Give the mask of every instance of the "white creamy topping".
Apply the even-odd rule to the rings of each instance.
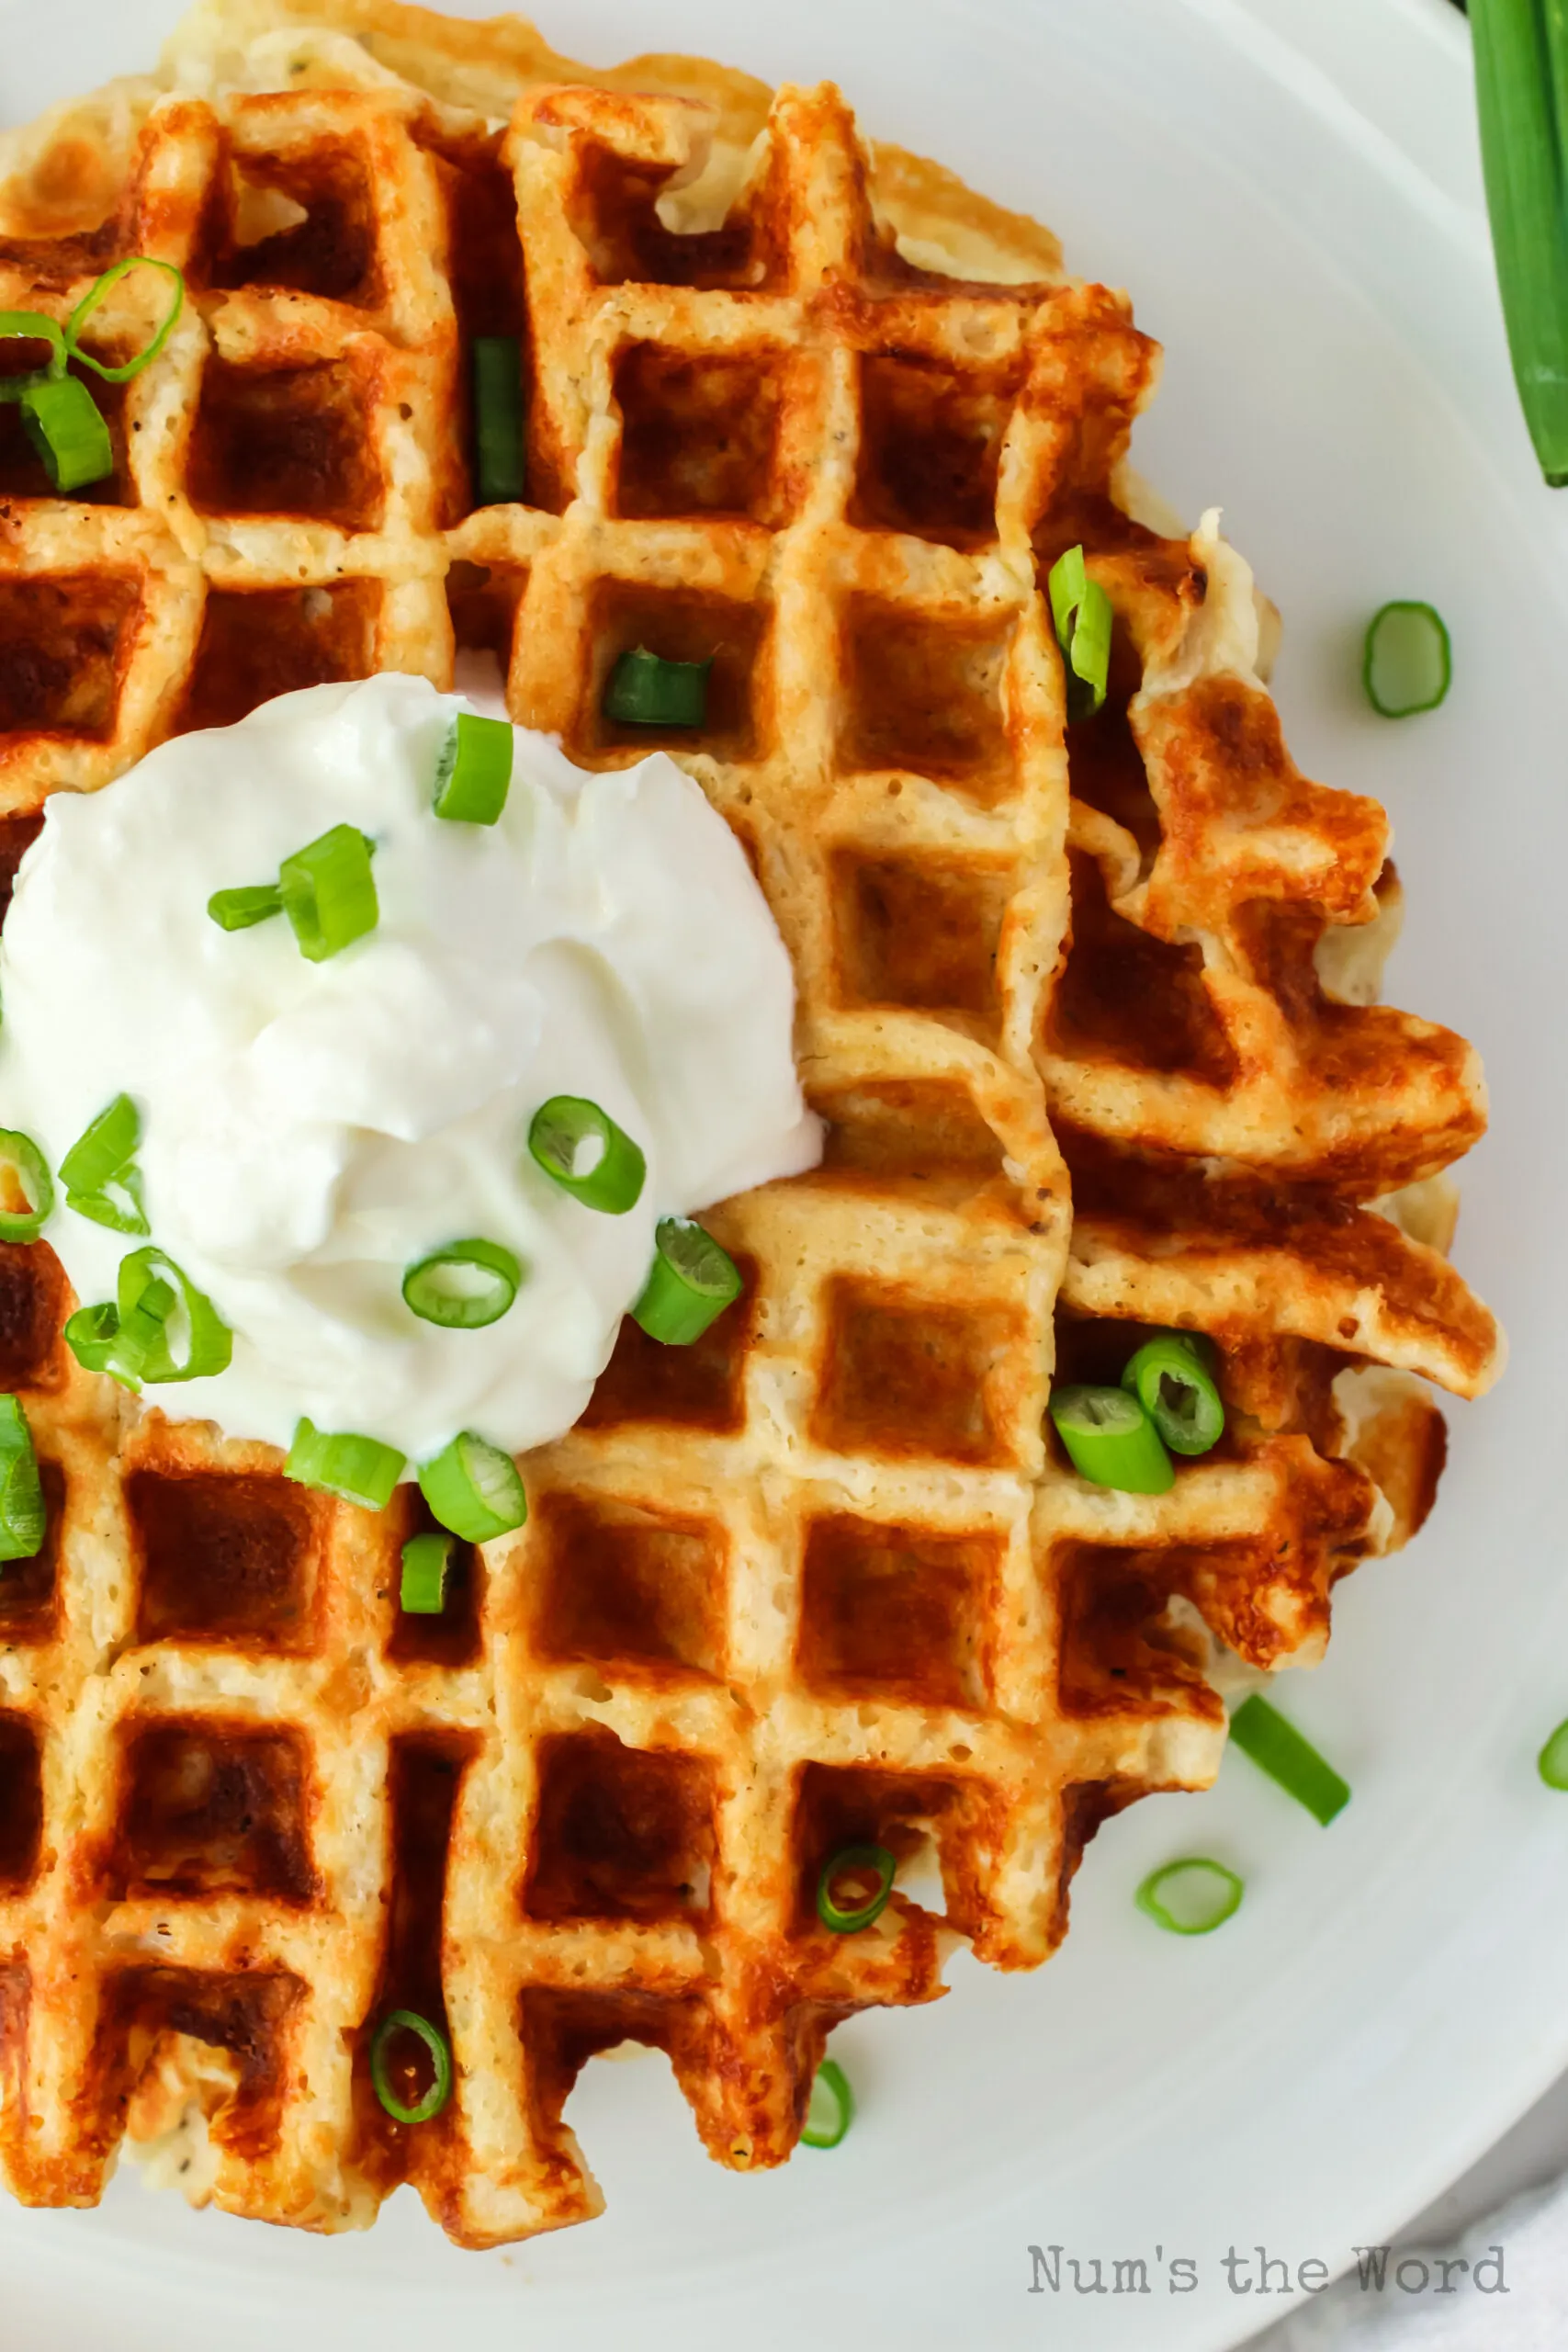
[[[235,728],[173,740],[97,796],[51,797],[0,941],[0,1122],[35,1137],[52,1167],[117,1094],[134,1098],[151,1238],[213,1302],[237,1337],[224,1374],[146,1392],[171,1417],[213,1419],[229,1433],[287,1444],[301,1413],[325,1430],[362,1430],[421,1460],[467,1427],[515,1452],[559,1434],[579,1417],[649,1269],[656,1221],[816,1163],[821,1128],[804,1107],[792,1055],[794,982],[788,956],[739,844],[698,788],[663,752],[616,774],[581,774],[548,739],[517,729],[511,796],[493,828],[439,820],[430,805],[437,752],[461,702],[413,677],[388,675],[282,696]],[[228,934],[206,912],[215,890],[274,880],[282,859],[345,820],[374,838],[378,928],[323,964],[306,961],[285,918]],[[641,1144],[649,1164],[642,1199],[622,1216],[592,1211],[551,1183],[525,1150],[531,1114],[555,1093],[590,1097]],[[504,1243],[527,1269],[513,1307],[488,1329],[446,1331],[415,1318],[400,1295],[404,1269],[442,1244],[473,1236]],[[82,1303],[114,1298],[120,1259],[141,1244],[61,1207],[46,1230]]]

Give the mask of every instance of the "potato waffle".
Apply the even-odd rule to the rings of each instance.
[[[627,1323],[582,1423],[527,1461],[528,1527],[464,1561],[444,1618],[398,1613],[396,1562],[418,1500],[367,1516],[283,1482],[276,1454],[132,1407],[62,1353],[63,1277],[47,1247],[0,1251],[0,1379],[23,1395],[46,1467],[49,1548],[0,1577],[0,2171],[31,2202],[93,2202],[126,2132],[229,2211],[326,2230],[363,2223],[405,2178],[459,2243],[485,2246],[591,2215],[600,2199],[561,2110],[584,2060],[628,2037],[666,2050],[712,2154],[741,2168],[788,2155],[827,2030],[858,2007],[932,1998],[953,1936],[998,1966],[1036,1964],[1064,1932],[1068,1880],[1097,1822],[1149,1788],[1205,1785],[1224,1738],[1198,1625],[1262,1665],[1321,1643],[1333,1577],[1419,1520],[1436,1476],[1441,1422],[1399,1382],[1412,1369],[1472,1393],[1494,1367],[1495,1332],[1440,1256],[1365,1202],[1406,1186],[1405,1223],[1432,1206],[1420,1186],[1479,1129],[1478,1079],[1457,1039],[1323,994],[1315,944],[1372,915],[1383,837],[1371,807],[1294,778],[1255,673],[1250,582],[1217,539],[1168,540],[1132,521],[1120,463],[1156,358],[1119,297],[1063,277],[1052,240],[907,157],[864,154],[835,92],[779,94],[680,60],[580,75],[526,31],[355,6],[199,17],[177,92],[124,91],[19,144],[0,191],[0,303],[62,314],[120,252],[176,262],[193,296],[167,350],[113,404],[116,480],[84,503],[49,498],[20,441],[0,442],[0,784],[13,868],[49,790],[103,784],[168,732],[226,721],[286,688],[396,666],[449,684],[457,652],[497,654],[513,713],[592,765],[636,759],[648,741],[602,717],[604,679],[626,648],[713,661],[707,729],[666,740],[745,842],[795,963],[802,1077],[829,1131],[820,1170],[726,1204],[705,1219],[744,1272],[744,1296],[695,1346],[664,1351]],[[1116,1369],[1147,1324],[1206,1329],[1224,1350],[1227,1436],[1160,1498],[1086,1486],[1043,1436],[1055,1320],[1066,1370]],[[474,334],[525,336],[527,503],[476,508],[462,384]],[[1116,694],[1100,720],[1067,729],[1043,569],[1080,538],[1118,610]],[[382,2113],[368,2082],[369,2030],[394,2006],[446,2026],[457,2085],[440,2120],[409,2131]],[[942,1917],[899,1892],[873,1929],[835,1938],[813,1909],[825,1858],[868,1838],[942,1869]],[[101,315],[107,352],[144,334],[133,278]]]

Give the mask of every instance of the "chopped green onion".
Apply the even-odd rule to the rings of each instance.
[[[1540,1776],[1547,1786],[1559,1791],[1568,1790],[1568,1720],[1557,1726],[1541,1749],[1538,1760]]]
[[[1561,13],[1544,0],[1472,0],[1471,10],[1482,152],[1495,256],[1516,381],[1536,454],[1549,485],[1568,483],[1568,251],[1563,242],[1564,186],[1568,164],[1568,60]]]
[[[536,1164],[558,1185],[589,1208],[616,1216],[631,1210],[642,1193],[647,1163],[642,1150],[598,1104],[582,1098],[558,1096],[548,1099],[533,1116],[528,1136],[529,1150]]]
[[[12,1394],[0,1395],[0,1561],[34,1557],[42,1546],[47,1530],[47,1513],[32,1436],[21,1402]]]
[[[454,2069],[450,2044],[442,2030],[414,2011],[394,2010],[382,2018],[372,2039],[370,2063],[372,2085],[382,2107],[396,2121],[407,2125],[422,2124],[438,2116],[447,2103],[453,2087]],[[423,2044],[434,2068],[432,2086],[415,2105],[410,2106],[400,2100],[389,2080],[388,2055],[390,2043],[401,2033],[412,2034]]]
[[[1235,1872],[1211,1858],[1194,1857],[1173,1861],[1149,1874],[1137,1888],[1134,1899],[1139,1908],[1168,1932],[1188,1936],[1209,1934],[1228,1920],[1241,1905],[1245,1883]]]
[[[68,375],[32,385],[20,397],[22,424],[57,492],[67,494],[113,475],[115,460],[110,432],[85,383]]]
[[[826,1927],[837,1934],[853,1933],[871,1925],[879,1917],[890,1896],[897,1867],[896,1857],[885,1847],[878,1844],[859,1844],[843,1848],[830,1859],[820,1874],[816,1897],[818,1915]],[[874,1880],[873,1891],[858,1903],[841,1904],[835,1897],[834,1887],[846,1877],[863,1886]]]
[[[1329,1824],[1350,1800],[1351,1789],[1297,1728],[1260,1696],[1254,1694],[1246,1699],[1231,1717],[1230,1735],[1235,1746],[1325,1826]]]
[[[122,1377],[116,1369],[116,1351],[119,1334],[119,1319],[117,1306],[106,1302],[80,1308],[67,1319],[62,1336],[84,1370]]]
[[[501,1244],[479,1238],[453,1242],[410,1266],[402,1281],[402,1296],[412,1313],[427,1322],[446,1329],[470,1329],[489,1327],[509,1312],[524,1276],[519,1260]]]
[[[655,1234],[656,1253],[644,1289],[630,1310],[634,1319],[649,1336],[666,1344],[685,1345],[698,1338],[742,1290],[741,1275],[726,1250],[695,1221],[669,1217],[660,1220]]]
[[[1421,602],[1395,601],[1384,605],[1368,625],[1363,651],[1363,683],[1368,698],[1378,714],[1395,719],[1439,707],[1449,692],[1452,674],[1451,646],[1447,628],[1433,605]]]
[[[509,721],[460,711],[449,729],[439,756],[434,781],[434,808],[438,819],[492,826],[500,817],[507,801],[514,753],[514,737]]]
[[[18,403],[27,392],[41,385],[63,379],[68,357],[64,334],[56,321],[43,313],[19,310],[0,311],[0,340],[44,341],[50,347],[51,358],[46,368],[19,374],[0,376],[0,402]]]
[[[130,1163],[96,1193],[67,1192],[66,1205],[78,1214],[107,1228],[130,1236],[145,1237],[152,1232],[143,1200],[141,1170]]]
[[[439,1524],[467,1543],[488,1543],[523,1525],[528,1517],[525,1486],[513,1457],[470,1431],[465,1431],[418,1471],[418,1481],[427,1504]]]
[[[438,1614],[444,1611],[446,1579],[456,1539],[449,1533],[424,1532],[409,1539],[402,1547],[400,1605],[404,1613]]]
[[[1113,615],[1105,589],[1088,576],[1082,545],[1066,550],[1051,568],[1047,584],[1055,631],[1067,673],[1067,708],[1069,720],[1091,717],[1102,707],[1107,695]]]
[[[121,260],[102,274],[71,314],[64,330],[64,342],[72,356],[107,381],[119,383],[131,379],[161,354],[181,314],[186,285],[182,272],[173,264],[144,255],[132,255]],[[133,268],[147,267],[161,271],[174,281],[175,292],[171,306],[148,345],[130,361],[116,367],[98,362],[82,348],[79,338],[82,329],[108,291]]]
[[[1075,1468],[1092,1482],[1124,1492],[1158,1495],[1170,1489],[1175,1474],[1161,1436],[1139,1398],[1118,1387],[1075,1385],[1055,1390],[1050,1400],[1050,1413]]]
[[[1168,1333],[1146,1343],[1134,1353],[1122,1373],[1122,1389],[1137,1396],[1166,1444],[1178,1453],[1190,1456],[1204,1453],[1213,1446],[1224,1429],[1224,1408],[1217,1387],[1184,1335]]]
[[[326,960],[377,928],[379,904],[371,866],[371,844],[359,830],[345,823],[338,825],[282,862],[278,876],[282,901],[302,955],[313,963]]]
[[[216,892],[208,902],[208,916],[223,931],[232,933],[253,927],[282,912],[284,901],[281,888],[277,883],[231,888]]]
[[[623,652],[614,667],[604,695],[604,715],[620,724],[700,729],[705,724],[707,686],[713,658],[694,662],[667,661],[640,646]]]
[[[853,2120],[854,2103],[851,2086],[840,2066],[832,2059],[824,2057],[812,2082],[801,2139],[805,2145],[816,2148],[833,2148],[844,2138]]]
[[[308,1418],[300,1417],[284,1467],[286,1476],[296,1482],[327,1493],[367,1510],[379,1511],[389,1502],[405,1464],[405,1454],[364,1434],[319,1432]]]
[[[66,1153],[60,1163],[60,1180],[68,1192],[97,1193],[107,1182],[119,1176],[134,1155],[141,1138],[140,1114],[130,1096],[122,1092],[92,1121],[83,1135]]]
[[[120,1327],[120,1352],[136,1376],[153,1384],[175,1383],[217,1375],[229,1368],[234,1339],[210,1301],[161,1250],[149,1247],[125,1257],[118,1271],[117,1305]],[[176,1361],[170,1329],[177,1315],[184,1356]]]
[[[8,1196],[19,1194],[28,1205],[24,1210],[0,1209],[0,1242],[27,1243],[36,1238],[54,1209],[54,1183],[39,1145],[22,1132],[0,1129],[0,1176],[10,1179],[6,1190]]]
[[[523,418],[521,344],[517,337],[475,336],[472,347],[472,380],[477,463],[477,503],[486,505],[520,501],[524,497],[525,471]]]

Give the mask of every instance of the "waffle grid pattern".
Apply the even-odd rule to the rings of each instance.
[[[0,1582],[0,1793],[27,1830],[0,1844],[0,2168],[36,2202],[91,2202],[120,2136],[203,2150],[200,2188],[230,2210],[328,2230],[364,2222],[403,2177],[460,2243],[482,2246],[587,2216],[599,2199],[560,2109],[582,2060],[629,2035],[666,2048],[713,2154],[744,2167],[787,2155],[828,2028],[858,2007],[931,1998],[953,1932],[1003,1967],[1037,1963],[1064,1930],[1066,1882],[1097,1820],[1150,1787],[1202,1785],[1217,1763],[1223,1713],[1168,1605],[1179,1591],[1243,1653],[1267,1660],[1320,1639],[1333,1576],[1389,1538],[1389,1512],[1330,1393],[1347,1351],[1451,1376],[1466,1295],[1339,1194],[1238,1250],[1240,1206],[1125,1200],[1112,1155],[1133,1131],[1101,1057],[1063,1053],[1054,998],[1082,930],[1067,897],[1068,841],[1115,869],[1120,920],[1185,936],[1190,922],[1134,832],[1085,797],[1040,583],[1054,551],[1083,537],[1139,663],[1151,775],[1172,768],[1199,556],[1114,525],[1109,492],[1156,356],[1102,288],[966,287],[915,270],[878,228],[852,121],[833,93],[782,93],[741,204],[709,230],[676,238],[658,207],[703,161],[699,107],[583,87],[525,96],[503,150],[403,96],[309,91],[156,109],[119,237],[188,270],[194,300],[164,357],[126,390],[116,503],[66,506],[0,480],[0,784],[18,838],[50,789],[100,785],[173,728],[221,722],[285,687],[392,666],[449,680],[456,644],[501,653],[513,712],[593,765],[641,755],[599,717],[604,677],[626,646],[714,659],[708,731],[672,747],[746,842],[796,965],[803,1079],[832,1136],[821,1171],[727,1204],[710,1223],[749,1274],[742,1304],[678,1359],[626,1329],[583,1424],[528,1463],[529,1527],[470,1562],[454,1623],[427,1640],[391,1600],[407,1503],[375,1520],[282,1487],[274,1456],[121,1408],[62,1364],[46,1250],[0,1268],[0,1337],[65,1499],[51,1557],[31,1580]],[[1235,1434],[1162,1499],[1114,1496],[1075,1479],[1042,1438],[1057,1297],[1063,1348],[1132,1347],[1145,1320],[1213,1329],[1225,1349]],[[517,330],[525,279],[531,505],[472,510],[457,399],[468,334]],[[835,1939],[810,1909],[821,1860],[866,1836],[942,1864],[944,1920],[899,1894],[874,1931]],[[458,2086],[440,2122],[406,2133],[367,2090],[368,2025],[398,2003],[446,2020]],[[110,254],[0,254],[0,300],[65,311]],[[1198,1154],[1214,1107],[1179,1085],[1138,1096],[1139,1133]],[[1046,1118],[1041,1068],[1075,1143],[1080,1223]],[[521,246],[477,288],[451,235],[498,257],[509,218]],[[139,317],[106,312],[106,348],[137,338]]]

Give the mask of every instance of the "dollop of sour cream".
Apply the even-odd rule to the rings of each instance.
[[[419,1462],[467,1428],[515,1453],[560,1434],[580,1416],[652,1261],[656,1222],[816,1162],[821,1132],[801,1096],[792,1049],[794,980],[788,956],[739,845],[697,786],[662,752],[618,773],[581,773],[550,740],[518,729],[507,807],[493,827],[437,820],[432,785],[441,745],[463,701],[412,676],[384,675],[281,696],[233,728],[172,740],[95,797],[55,796],[22,868],[0,946],[0,1125],[30,1134],[53,1169],[98,1113],[125,1092],[141,1112],[140,1165],[152,1239],[210,1299],[235,1336],[231,1366],[221,1374],[146,1391],[170,1417],[211,1419],[228,1433],[288,1445],[299,1419],[374,1436]],[[320,965],[305,960],[285,917],[227,933],[207,913],[214,891],[276,879],[281,860],[345,820],[374,838],[376,931]],[[642,1146],[648,1181],[628,1214],[594,1212],[552,1182],[525,1148],[532,1113],[557,1093],[591,1098]],[[400,1295],[405,1269],[444,1244],[476,1236],[504,1244],[525,1269],[514,1305],[489,1328],[454,1331],[418,1319]],[[46,1232],[81,1303],[114,1298],[120,1260],[144,1244],[80,1216],[61,1201]]]

